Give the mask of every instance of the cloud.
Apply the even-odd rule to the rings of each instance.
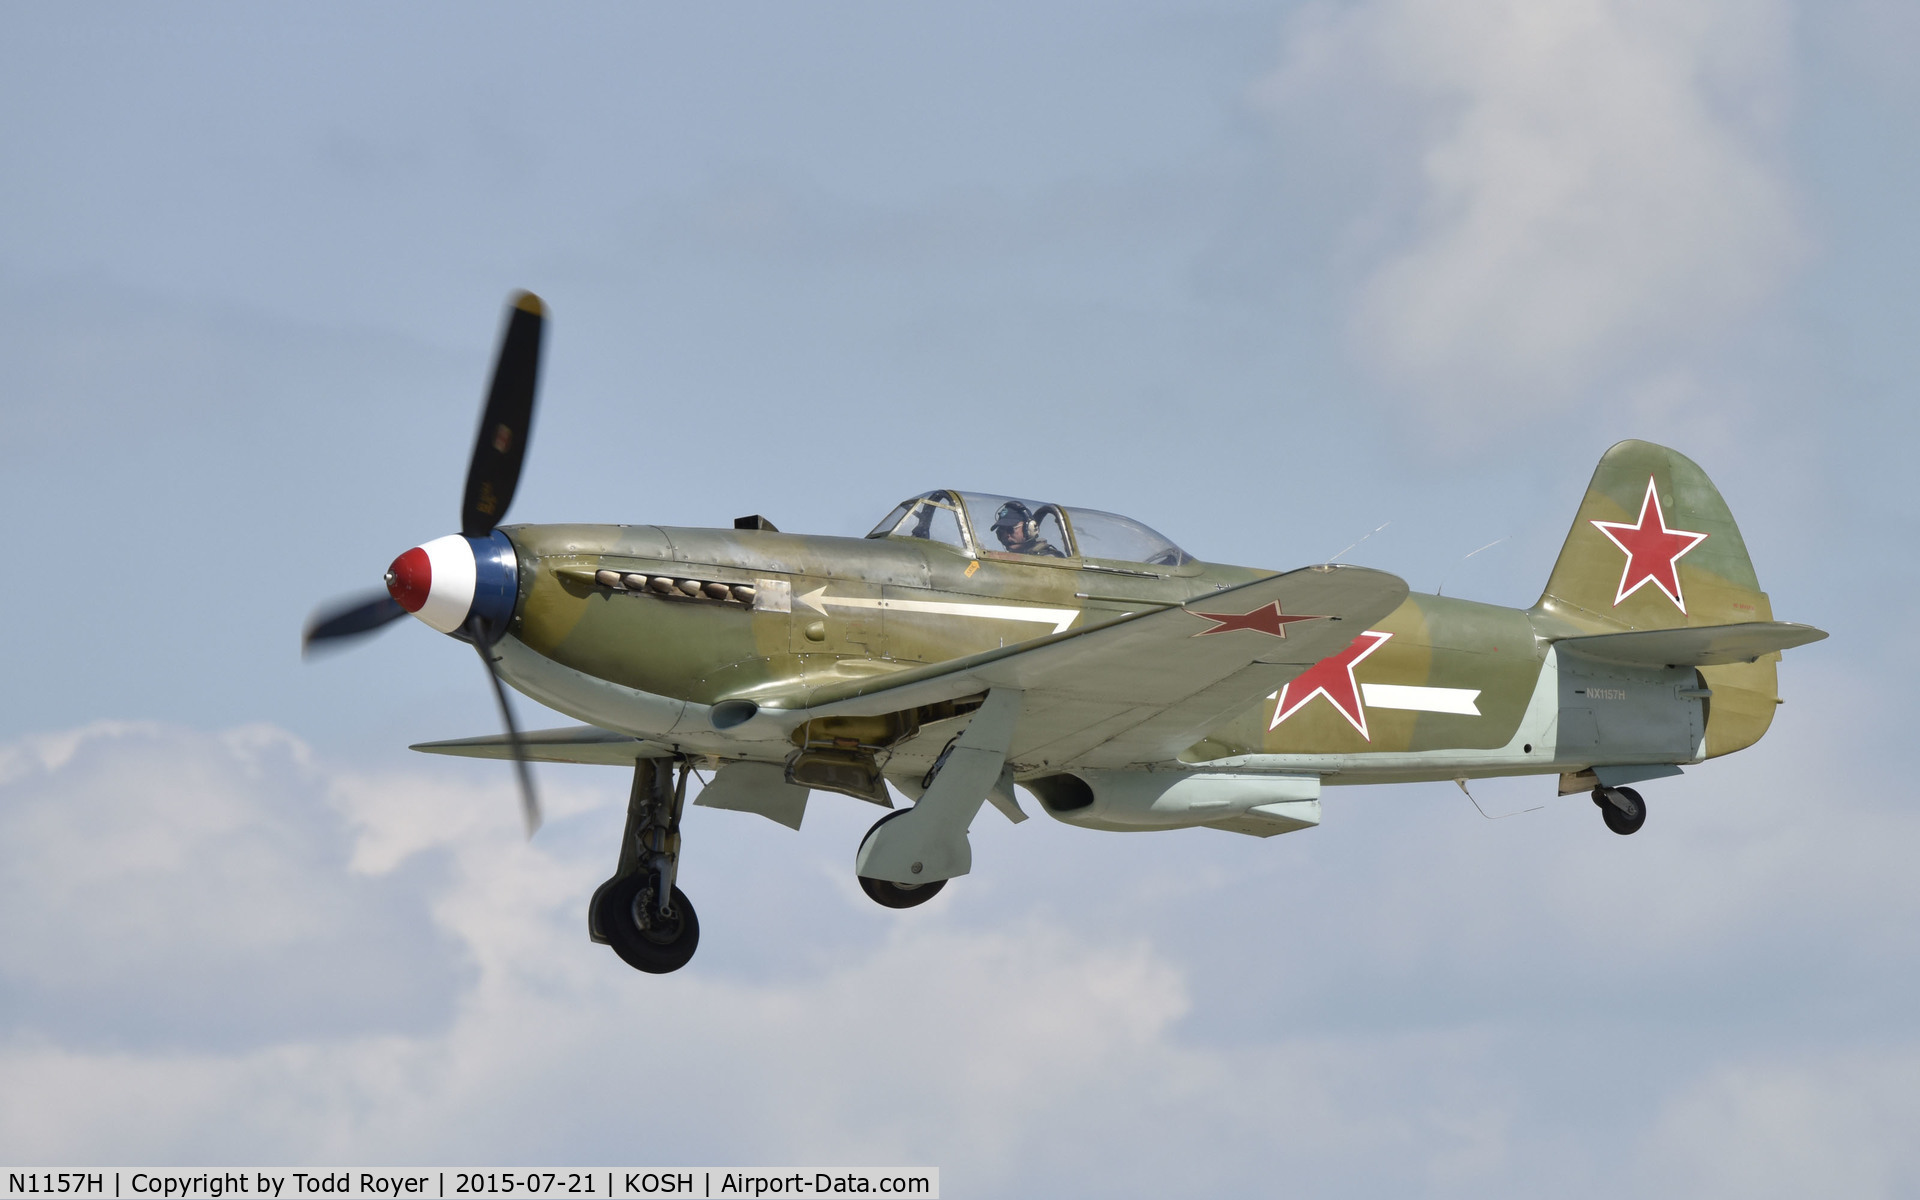
[[[1345,252],[1356,277],[1350,328],[1354,353],[1441,419],[1568,407],[1597,381],[1697,346],[1770,296],[1806,250],[1791,191],[1769,151],[1789,95],[1789,9],[1781,2],[1672,5],[1643,0],[1584,0],[1544,6],[1507,0],[1375,0],[1353,6],[1314,8],[1292,27],[1281,67],[1256,88],[1256,100],[1300,143],[1311,143],[1310,166],[1348,177],[1358,203]],[[1354,161],[1358,152],[1392,147],[1380,161]]]
[[[1920,1169],[1910,1134],[1920,1123],[1920,1100],[1912,1081],[1920,1076],[1920,1053],[1909,1047],[1891,1055],[1843,1054],[1735,1067],[1716,1072],[1669,1103],[1652,1143],[1647,1165],[1692,1193],[1786,1198],[1812,1195],[1885,1196],[1903,1194]]]
[[[1592,1158],[1590,1193],[1693,1194],[1745,1178],[1738,1156],[1757,1146],[1805,1170],[1848,1158],[1847,1179],[1912,1181],[1916,1165],[1895,1150],[1917,1097],[1901,1064],[1920,1052],[1910,1020],[1884,1003],[1855,1012],[1847,1039],[1822,1038],[1835,1002],[1911,976],[1898,934],[1920,910],[1920,892],[1895,868],[1916,820],[1897,806],[1839,798],[1819,826],[1794,826],[1795,798],[1822,775],[1811,753],[1724,773],[1721,792],[1662,794],[1652,838],[1614,839],[1577,803],[1494,826],[1412,788],[1379,802],[1360,788],[1329,798],[1329,829],[1264,843],[1212,834],[1106,838],[1042,821],[976,831],[981,873],[910,914],[876,909],[845,878],[845,853],[869,814],[825,801],[799,836],[747,815],[694,810],[685,878],[707,926],[701,957],[679,975],[643,978],[583,936],[585,898],[605,872],[623,790],[610,774],[543,772],[551,822],[532,845],[518,837],[510,777],[467,763],[374,774],[326,764],[284,731],[114,724],[0,746],[0,1156],[79,1162],[934,1164],[966,1194],[1262,1193],[1275,1177],[1346,1194],[1578,1194],[1566,1164]],[[1784,986],[1819,946],[1832,948],[1815,979]],[[1835,732],[1817,721],[1800,733],[1810,747]]]
[[[549,777],[544,787],[560,836],[530,848],[515,835],[507,781],[478,797],[456,779],[323,771],[295,738],[263,727],[210,736],[161,725],[105,724],[9,746],[0,760],[4,806],[0,975],[7,989],[0,1141],[9,1155],[128,1155],[156,1161],[228,1156],[236,1145],[269,1159],[442,1156],[632,1159],[637,1108],[659,1111],[636,1132],[680,1161],[936,1161],[949,1136],[964,1135],[988,1171],[1016,1157],[1038,1112],[1079,1105],[1090,1086],[1126,1086],[1188,1006],[1179,974],[1140,942],[1092,947],[1043,922],[986,933],[903,924],[848,962],[768,986],[693,970],[671,979],[640,978],[584,939],[581,907],[604,868],[605,846],[569,843],[565,823],[596,806],[617,812],[617,788],[585,794]],[[940,1116],[892,1100],[925,1095]]]
[[[470,971],[460,946],[434,925],[419,892],[427,869],[383,876],[345,873],[349,842],[305,747],[285,734],[260,726],[212,736],[151,724],[106,723],[12,745],[0,760],[8,802],[0,811],[0,878],[10,899],[0,911],[0,992],[13,1028],[81,1045],[224,1048],[377,1029],[411,1030],[446,1019],[459,984]]]

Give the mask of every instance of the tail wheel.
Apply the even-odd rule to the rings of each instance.
[[[632,968],[651,974],[666,974],[680,969],[694,956],[699,940],[699,922],[692,906],[678,886],[673,888],[668,913],[659,912],[652,874],[643,870],[613,882],[598,894],[593,923],[617,955]]]
[[[1645,802],[1637,791],[1628,787],[1611,788],[1597,787],[1593,793],[1594,803],[1600,808],[1604,822],[1608,828],[1617,834],[1628,835],[1635,833],[1644,825],[1647,813]]]
[[[859,882],[862,890],[877,903],[893,909],[906,909],[925,903],[941,891],[945,884],[944,879],[916,885],[905,885],[860,875]],[[888,814],[875,823],[863,838],[862,847],[884,823],[907,814],[910,809],[902,809]]]

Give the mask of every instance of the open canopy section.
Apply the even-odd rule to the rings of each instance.
[[[1175,568],[1193,558],[1157,531],[1131,518],[1111,513],[1001,495],[942,490],[929,492],[902,502],[867,535],[873,538],[898,537],[938,541],[967,554],[1009,554],[1040,558],[1095,558]]]

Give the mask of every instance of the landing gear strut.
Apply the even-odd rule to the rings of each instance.
[[[589,922],[591,938],[609,945],[624,962],[638,970],[654,974],[668,973],[685,966],[698,946],[699,928],[694,908],[675,884],[680,848],[680,823],[690,766],[682,761],[676,784],[671,760],[639,759],[637,763],[619,861],[614,876],[600,886],[589,905]]]
[[[1606,826],[1616,834],[1629,835],[1639,830],[1646,820],[1646,805],[1639,793],[1630,787],[1610,788],[1598,785],[1592,792],[1593,802],[1599,807]]]

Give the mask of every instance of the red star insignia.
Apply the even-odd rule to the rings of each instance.
[[[1370,740],[1364,709],[1354,674],[1355,666],[1391,638],[1390,632],[1366,631],[1340,652],[1316,663],[1276,693],[1277,702],[1274,716],[1268,728],[1274,728],[1318,695],[1324,695],[1366,740]]]
[[[1282,612],[1279,600],[1245,614],[1219,614],[1190,610],[1194,615],[1215,622],[1213,627],[1199,632],[1191,636],[1201,636],[1241,629],[1251,630],[1283,638],[1285,634],[1284,625],[1294,622],[1327,618],[1317,615],[1289,615]]]
[[[1654,480],[1650,476],[1639,517],[1635,524],[1594,520],[1590,522],[1628,556],[1614,604],[1618,605],[1645,584],[1652,583],[1668,596],[1685,615],[1686,609],[1677,572],[1677,561],[1708,537],[1708,533],[1669,529],[1665,523]]]

